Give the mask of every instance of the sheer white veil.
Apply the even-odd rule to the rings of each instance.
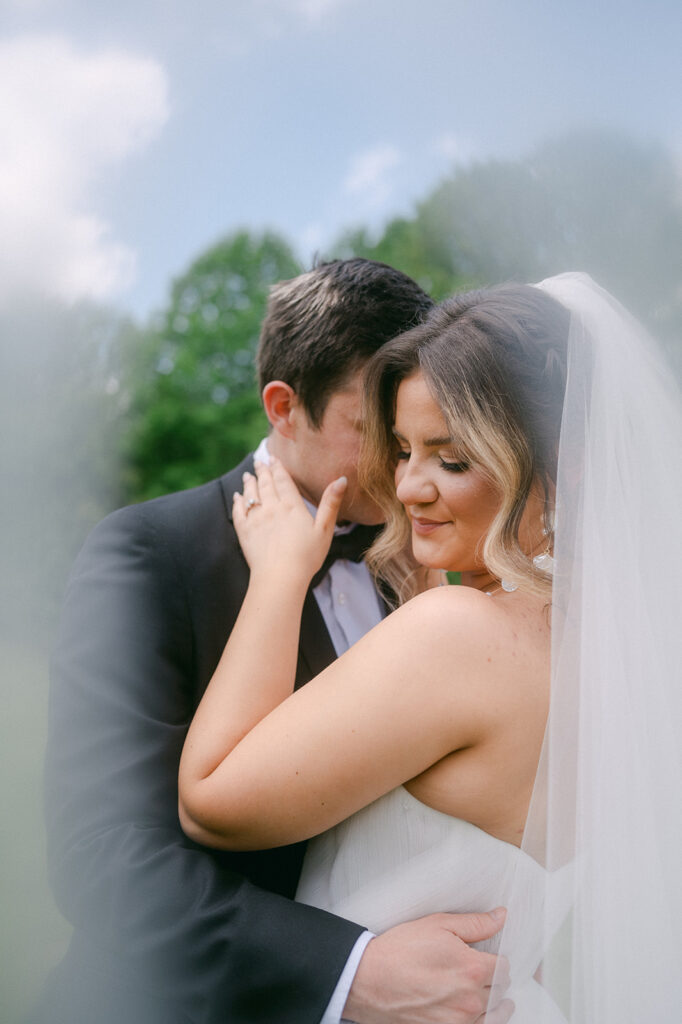
[[[555,572],[552,605],[552,678],[551,705],[544,745],[522,849],[547,867],[544,905],[533,924],[543,936],[542,984],[553,994],[571,1024],[669,1024],[682,1018],[682,553],[680,518],[682,514],[682,419],[678,392],[647,333],[614,299],[584,274],[566,273],[537,285],[571,311],[567,387],[562,421],[556,503]],[[501,951],[513,958],[515,914],[527,921],[528,911],[516,906],[514,886]],[[537,1017],[518,1024],[544,1024],[544,1011],[538,1008]],[[570,907],[558,934],[556,924]]]

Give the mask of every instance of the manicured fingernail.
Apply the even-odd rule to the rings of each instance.
[[[490,912],[490,916],[495,920],[503,920],[506,916],[506,908],[496,908]]]

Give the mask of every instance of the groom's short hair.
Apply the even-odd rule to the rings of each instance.
[[[272,287],[261,331],[256,361],[260,390],[272,380],[282,380],[292,387],[303,406],[312,425],[320,427],[328,400],[385,342],[421,322],[433,306],[433,301],[417,283],[405,274],[383,263],[358,257],[321,263],[295,278],[277,283]]]

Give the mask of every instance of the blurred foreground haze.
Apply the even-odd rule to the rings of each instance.
[[[3,667],[2,922],[0,933],[0,1021],[18,1023],[69,936],[47,888],[41,815],[41,776],[47,709],[47,658],[68,567],[89,527],[118,503],[197,482],[227,468],[263,429],[249,368],[269,280],[308,267],[313,256],[357,253],[394,262],[441,298],[455,288],[513,277],[526,281],[567,269],[588,269],[659,334],[678,368],[682,306],[682,78],[680,67],[682,8],[675,0],[554,5],[534,0],[405,0],[297,0],[121,2],[111,9],[77,0],[0,0],[0,472],[3,483],[0,592],[0,663]]]

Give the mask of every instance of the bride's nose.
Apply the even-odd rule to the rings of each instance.
[[[423,463],[418,463],[411,457],[398,463],[395,476],[396,482],[396,494],[400,502],[406,506],[431,503],[436,500],[438,493],[437,488],[429,476]]]

